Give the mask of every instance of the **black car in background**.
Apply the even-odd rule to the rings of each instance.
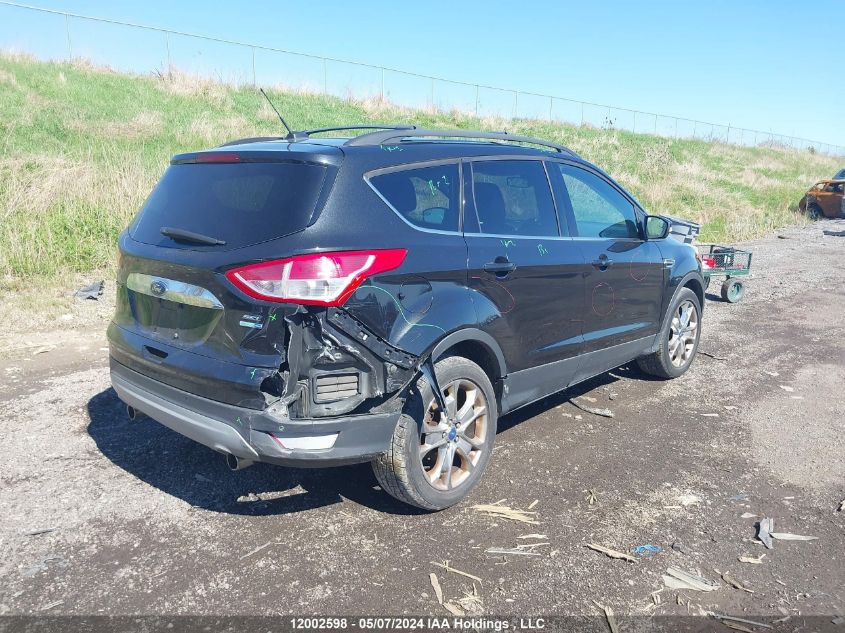
[[[420,508],[439,509],[459,502],[478,482],[491,457],[499,416],[637,358],[644,371],[668,379],[685,373],[695,356],[701,329],[703,278],[693,247],[668,238],[668,220],[650,215],[609,176],[566,148],[545,141],[499,133],[408,128],[377,128],[353,138],[325,138],[335,129],[294,133],[278,139],[247,139],[210,150],[177,155],[120,241],[117,309],[109,330],[112,384],[133,417],[138,411],[223,454],[236,470],[257,461],[283,465],[320,467],[370,461],[384,491]]]

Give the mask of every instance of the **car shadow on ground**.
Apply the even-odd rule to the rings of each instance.
[[[229,514],[256,516],[295,513],[336,504],[348,499],[375,510],[391,514],[412,515],[424,512],[397,501],[379,489],[369,464],[320,469],[287,468],[258,463],[248,468],[233,472],[228,468],[222,455],[175,432],[148,418],[130,421],[121,402],[112,388],[91,397],[87,406],[89,417],[88,433],[106,458],[119,467],[148,484],[197,508]],[[628,367],[621,367],[530,405],[500,419],[498,425],[499,439],[517,425],[594,389],[614,382],[621,376],[649,380],[648,376]]]

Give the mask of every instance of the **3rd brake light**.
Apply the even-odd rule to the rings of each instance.
[[[310,305],[339,306],[370,276],[399,268],[408,252],[404,249],[384,250],[350,251],[310,254],[249,265],[228,271],[225,276],[243,292],[254,298],[267,301],[296,303]]]

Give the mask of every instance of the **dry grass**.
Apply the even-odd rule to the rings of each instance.
[[[275,112],[254,89],[195,76],[172,68],[153,77],[129,76],[80,59],[69,63],[39,63],[27,54],[13,51],[0,55],[0,276],[7,280],[43,276],[61,278],[71,273],[109,268],[114,260],[116,237],[143,201],[173,154],[207,147],[236,137],[280,135],[281,131]],[[421,126],[507,130],[567,145],[620,180],[635,194],[650,212],[686,217],[704,223],[704,239],[735,242],[802,220],[794,210],[806,186],[842,167],[837,159],[781,148],[753,148],[634,134],[618,130],[573,126],[534,120],[512,120],[496,117],[478,119],[460,110],[413,110],[376,97],[333,98],[314,94],[313,88],[283,86],[270,94],[292,126],[303,128],[390,121],[414,123]]]

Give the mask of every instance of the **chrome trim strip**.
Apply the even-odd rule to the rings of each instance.
[[[157,298],[184,304],[207,308],[222,310],[224,305],[207,289],[180,281],[138,273],[132,273],[127,276],[126,287],[135,292]],[[153,291],[154,284],[164,288],[160,295]]]

